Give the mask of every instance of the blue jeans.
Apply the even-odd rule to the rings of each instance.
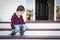
[[[24,24],[16,24],[18,25],[14,25],[14,28],[11,34],[9,35],[14,36],[19,30],[20,32],[20,36],[23,36],[26,29],[26,25]]]

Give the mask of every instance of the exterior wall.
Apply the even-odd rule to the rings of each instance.
[[[25,7],[26,10],[26,0],[0,0],[0,21],[6,21],[10,22],[11,16],[12,16],[15,11],[16,13],[16,10],[17,6],[22,5]],[[26,20],[25,13],[26,15],[26,11],[23,15],[25,20]]]

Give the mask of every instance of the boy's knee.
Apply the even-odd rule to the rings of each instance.
[[[24,23],[24,26],[23,24],[25,30],[27,27]]]

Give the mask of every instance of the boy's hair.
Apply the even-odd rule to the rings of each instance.
[[[25,10],[24,6],[20,5],[18,6],[16,11],[25,11]]]

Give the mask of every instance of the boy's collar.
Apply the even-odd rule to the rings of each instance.
[[[18,15],[17,17],[16,13],[13,14],[18,18]],[[21,14],[20,18],[22,16]]]

